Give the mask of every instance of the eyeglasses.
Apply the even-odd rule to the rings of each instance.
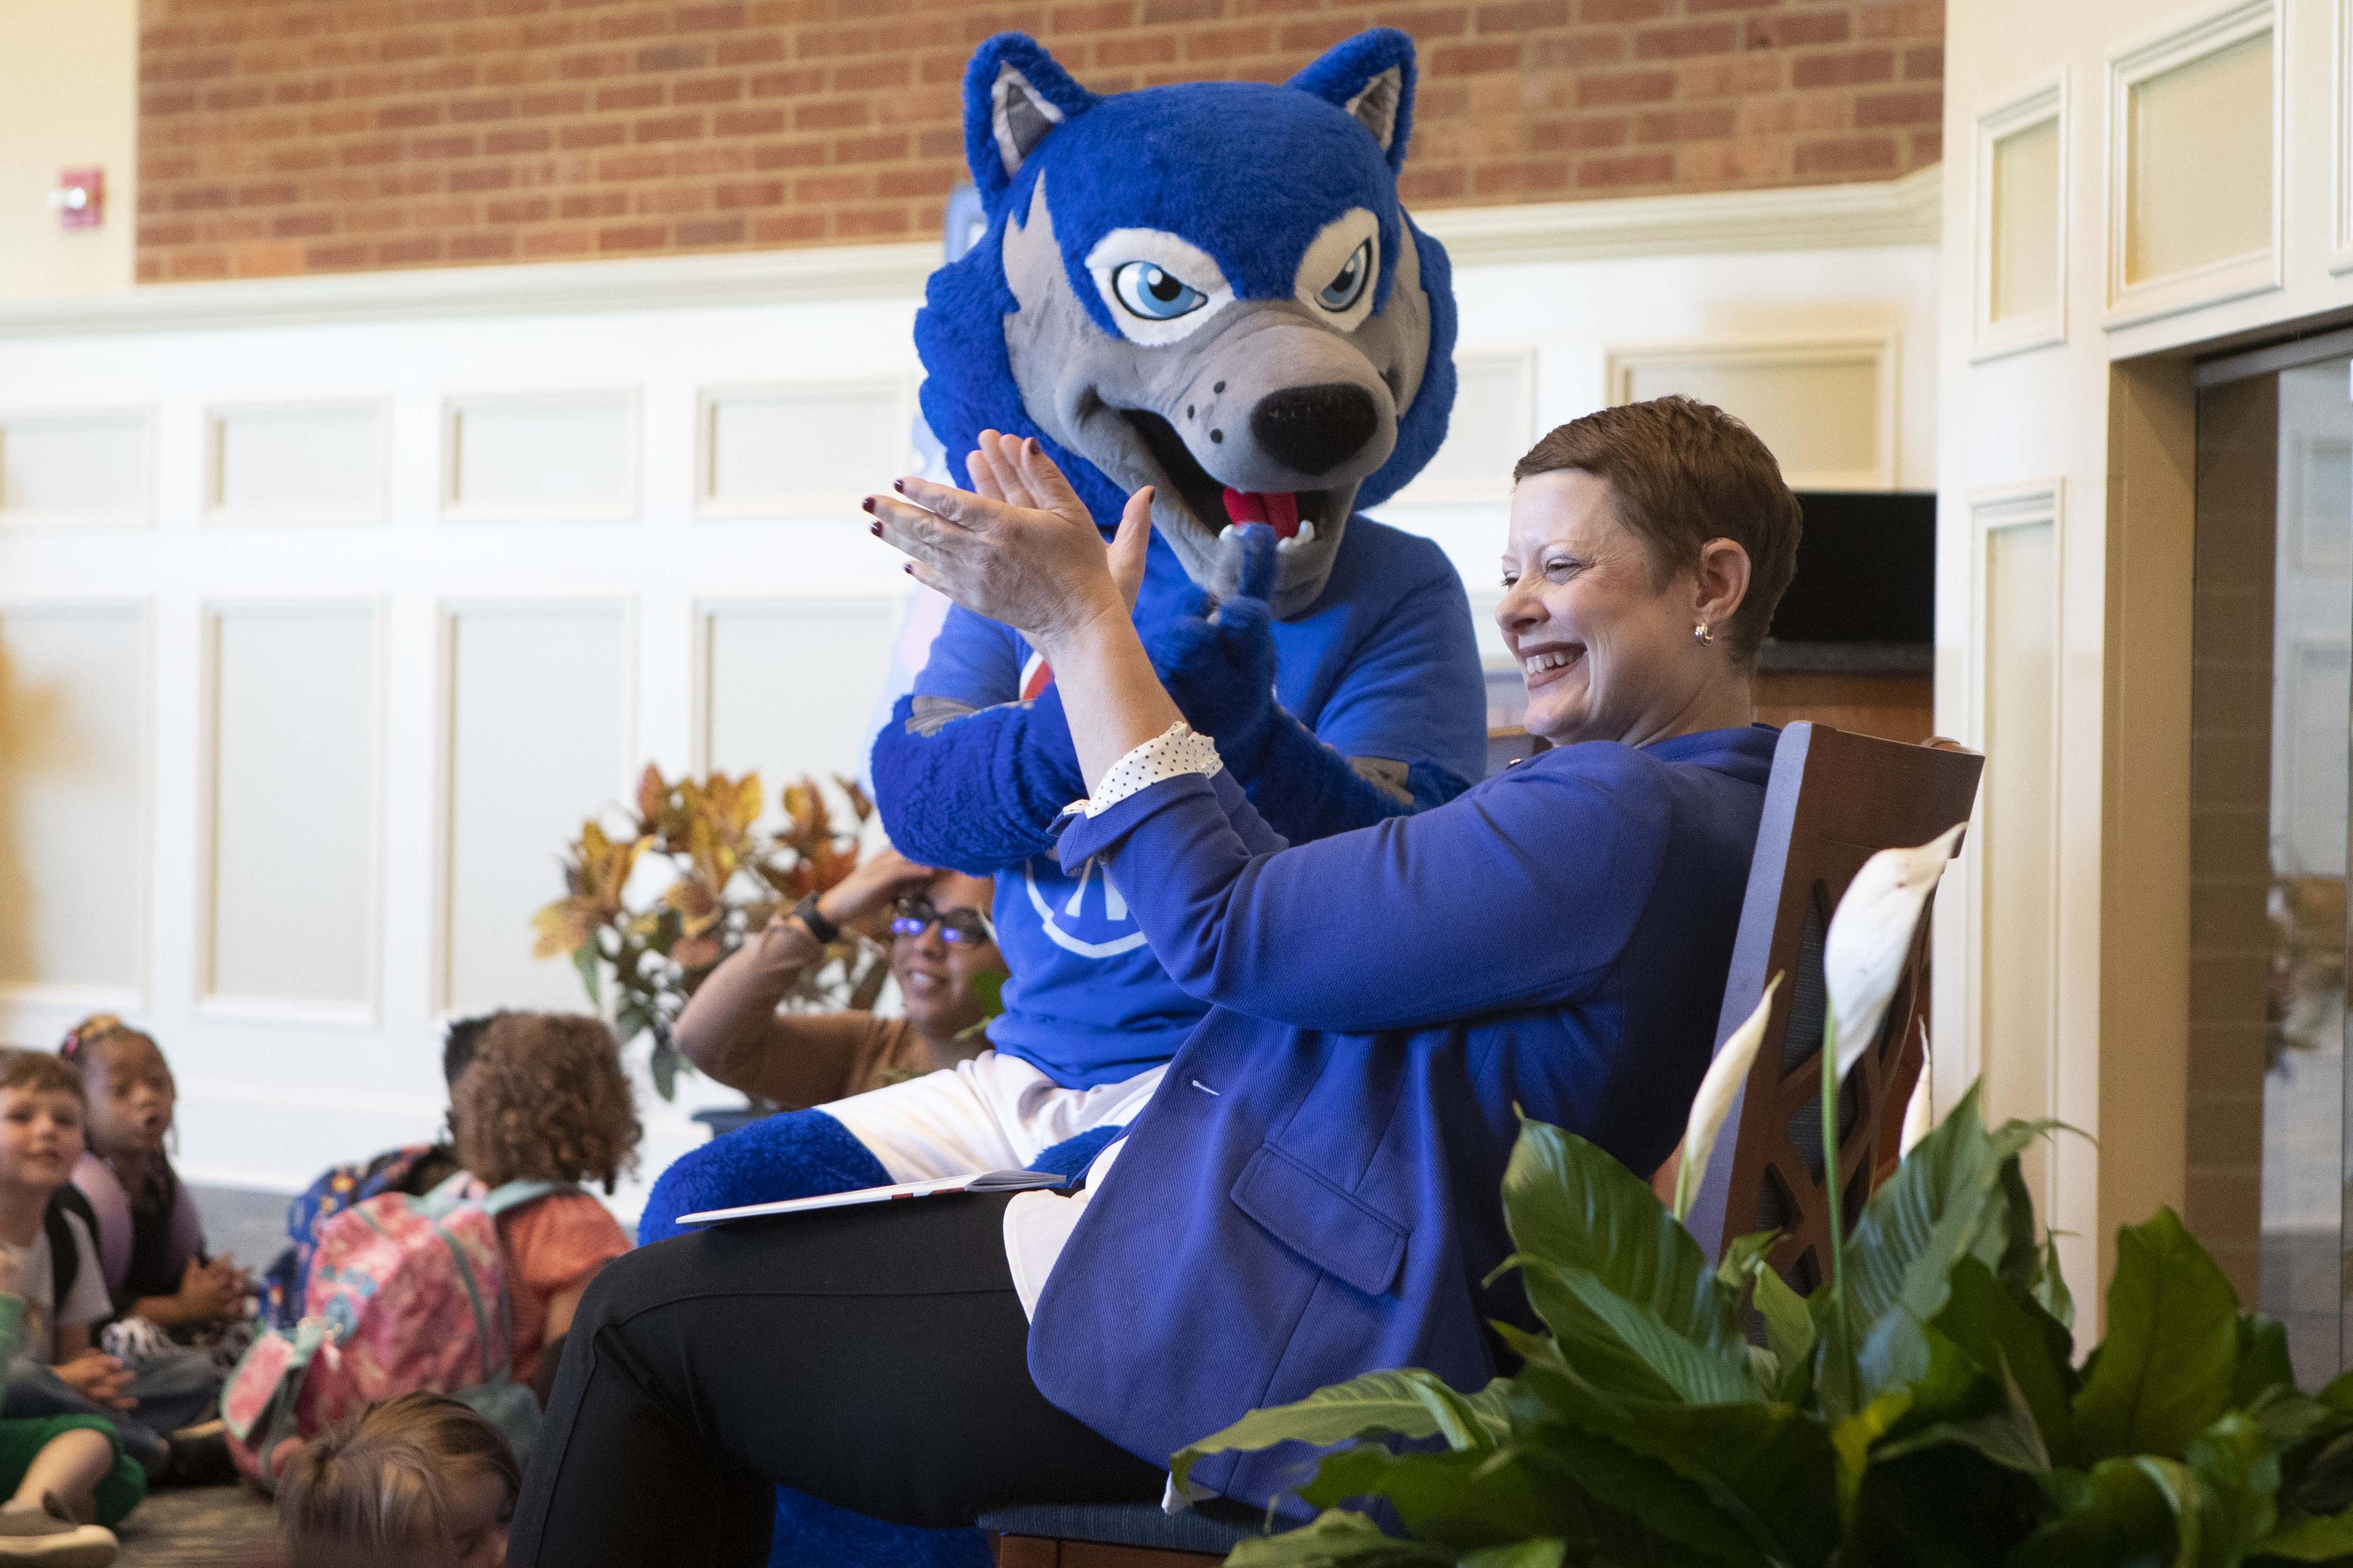
[[[994,940],[987,922],[980,911],[965,907],[941,911],[924,898],[906,898],[897,901],[890,930],[896,936],[919,936],[934,924],[940,925],[943,941],[952,943],[983,944]]]

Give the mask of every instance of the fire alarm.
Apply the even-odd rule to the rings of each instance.
[[[61,227],[69,229],[97,226],[101,223],[103,205],[103,175],[101,167],[66,168],[60,172],[58,187],[49,193],[49,202],[58,211]]]

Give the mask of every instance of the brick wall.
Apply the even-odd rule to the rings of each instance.
[[[895,240],[936,234],[943,197],[963,173],[957,83],[973,45],[1001,28],[1028,29],[1098,91],[1214,76],[1281,79],[1337,39],[1371,24],[1398,25],[1418,38],[1423,71],[1407,199],[1424,207],[1888,178],[1939,158],[1944,0],[1533,0],[1385,6],[1355,0],[1099,0],[1002,6],[898,0],[143,0],[138,275],[144,281]]]

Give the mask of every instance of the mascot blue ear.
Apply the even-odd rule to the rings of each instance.
[[[1416,68],[1413,42],[1408,35],[1394,28],[1378,28],[1361,33],[1338,44],[1290,80],[1290,86],[1313,93],[1338,106],[1363,123],[1383,151],[1393,172],[1401,170],[1410,133]]]
[[[966,70],[964,88],[965,144],[969,167],[986,204],[992,209],[1025,161],[1057,126],[1092,108],[1100,99],[1075,82],[1039,44],[1023,33],[997,34],[982,44]]]

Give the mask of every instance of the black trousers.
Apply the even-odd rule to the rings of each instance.
[[[1012,1285],[1001,1238],[1005,1195],[961,1195],[804,1214],[681,1236],[616,1258],[591,1286],[572,1325],[540,1445],[532,1458],[514,1521],[509,1561],[519,1568],[679,1563],[759,1565],[766,1563],[777,1483],[877,1519],[933,1528],[968,1525],[983,1508],[1020,1503],[1149,1501],[1161,1496],[1163,1474],[1046,1402],[1027,1371],[1028,1323]]]

